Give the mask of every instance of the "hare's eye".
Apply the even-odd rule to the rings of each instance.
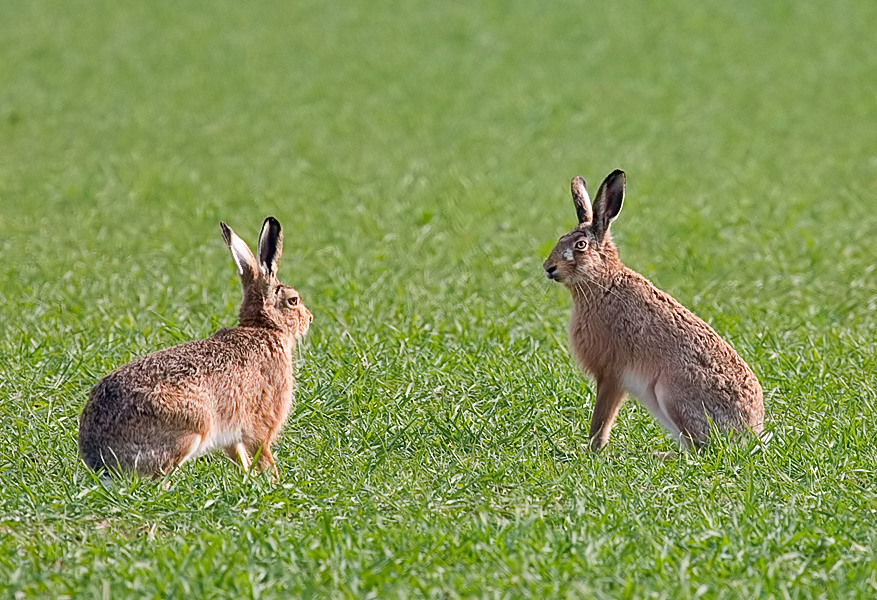
[[[578,250],[584,250],[588,245],[588,240],[584,238],[579,240],[575,243],[575,248]]]
[[[287,299],[287,304],[291,307],[295,306],[299,303],[299,298],[296,296],[292,296]]]

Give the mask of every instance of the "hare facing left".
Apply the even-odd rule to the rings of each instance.
[[[159,478],[190,459],[221,449],[248,470],[255,455],[258,470],[272,469],[274,478],[278,477],[271,447],[289,414],[294,388],[293,351],[296,342],[306,334],[313,319],[297,291],[277,281],[277,270],[283,247],[282,230],[277,220],[269,216],[264,222],[258,242],[258,261],[245,243],[222,221],[222,235],[232,254],[244,290],[237,327],[222,329],[206,339],[192,341],[143,356],[109,373],[93,389],[80,417],[78,442],[81,458],[90,469],[115,473],[130,473]]]
[[[609,227],[621,211],[625,194],[626,174],[617,169],[608,175],[599,188],[592,206],[583,177],[577,176],[571,182],[571,191],[578,219],[578,227],[561,237],[543,265],[547,277],[566,286],[574,299],[569,328],[569,342],[580,367],[596,379],[596,398],[589,432],[592,450],[598,451],[607,444],[614,421],[627,394],[635,395],[650,413],[686,448],[706,445],[713,427],[734,434],[763,431],[764,412],[762,387],[747,363],[709,325],[642,276],[624,265],[612,240]]]

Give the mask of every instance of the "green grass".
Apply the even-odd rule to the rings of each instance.
[[[877,205],[875,3],[870,0],[666,3],[649,10],[640,3],[216,2],[163,3],[7,1],[0,4],[0,585],[4,597],[590,597],[619,598],[874,597],[877,593],[877,270]],[[316,319],[298,358],[298,402],[276,448],[281,484],[246,477],[219,455],[188,464],[173,476],[171,492],[143,480],[103,489],[77,459],[76,422],[90,388],[104,373],[136,356],[234,323],[240,289],[217,223],[223,218],[251,244],[268,213],[281,220],[287,237],[281,278],[299,289]],[[624,260],[709,321],[736,347],[762,380],[771,441],[764,445],[717,445],[664,464],[650,454],[674,446],[639,404],[625,405],[608,449],[596,456],[586,450],[593,385],[577,372],[564,342],[569,295],[543,278],[540,261],[575,219],[567,181],[583,173],[593,185],[616,166],[629,173],[628,199],[614,230]]]

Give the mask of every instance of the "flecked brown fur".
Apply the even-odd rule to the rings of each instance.
[[[611,239],[609,226],[619,213],[624,199],[625,173],[615,170],[602,183],[592,208],[588,199],[584,178],[572,179],[571,190],[580,224],[575,230],[561,237],[544,264],[546,275],[569,288],[574,300],[569,329],[570,344],[580,367],[596,379],[597,395],[589,433],[593,450],[600,450],[608,441],[613,423],[626,394],[636,395],[655,418],[686,446],[706,444],[712,424],[722,430],[759,433],[763,430],[764,411],[761,387],[748,365],[711,327],[641,275],[624,266]]]
[[[97,471],[131,472],[154,477],[162,476],[188,459],[220,448],[248,468],[252,456],[258,455],[257,468],[276,470],[270,448],[288,415],[293,396],[294,380],[292,354],[296,340],[307,333],[312,317],[295,290],[278,282],[275,274],[282,249],[282,234],[279,223],[270,216],[264,223],[259,242],[259,261],[225,223],[221,224],[224,239],[232,252],[244,288],[239,327],[222,329],[209,338],[189,342],[143,356],[111,372],[94,387],[80,417],[79,438],[80,455],[87,466]]]

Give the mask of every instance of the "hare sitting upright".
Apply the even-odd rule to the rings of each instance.
[[[560,238],[543,266],[547,277],[566,285],[574,299],[569,329],[570,344],[581,368],[594,376],[597,386],[596,400],[589,431],[592,450],[599,450],[608,442],[612,426],[626,393],[636,396],[655,418],[686,447],[703,445],[707,441],[711,423],[724,431],[761,433],[763,427],[764,411],[761,387],[752,371],[734,350],[708,325],[644,277],[623,265],[609,233],[610,224],[621,211],[625,190],[625,173],[616,169],[601,184],[592,210],[584,179],[579,176],[572,180],[571,189],[579,223],[576,229]]]
[[[296,341],[307,333],[312,317],[295,290],[278,282],[276,275],[282,248],[282,232],[278,221],[270,216],[263,224],[258,247],[258,262],[248,247],[223,221],[221,227],[224,240],[230,249],[244,289],[238,327],[222,329],[209,338],[186,343],[143,356],[111,372],[94,387],[82,413],[79,426],[79,450],[84,463],[94,471],[129,472],[158,478],[186,461],[216,449],[224,449],[233,460],[238,458],[244,468],[249,468],[252,457],[258,454],[257,468],[271,468],[278,475],[270,448],[288,415],[293,395],[293,349]]]

